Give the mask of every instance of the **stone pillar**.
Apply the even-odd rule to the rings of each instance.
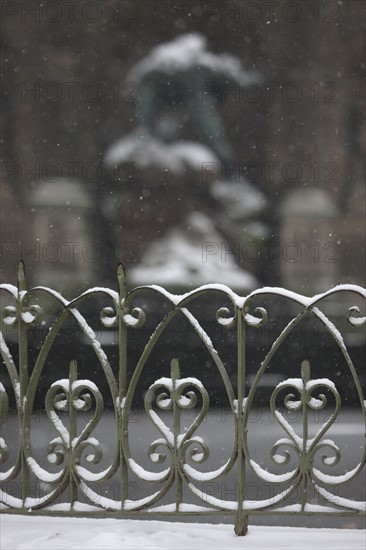
[[[58,181],[57,184],[48,182],[41,183],[30,196],[29,201],[34,238],[32,244],[33,254],[30,249],[28,253],[29,259],[25,257],[26,265],[31,266],[31,280],[37,284],[43,284],[71,294],[87,289],[93,282],[100,251],[91,232],[91,210],[93,205],[90,197],[80,182]]]
[[[304,189],[297,189],[287,194],[280,208],[281,221],[280,244],[280,262],[281,284],[287,288],[308,295],[326,290],[333,286],[337,283],[337,264],[339,260],[338,247],[334,233],[335,220],[337,216],[337,210],[332,199],[326,191],[315,188],[306,188]]]

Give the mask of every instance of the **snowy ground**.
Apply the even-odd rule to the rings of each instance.
[[[364,550],[366,546],[366,530],[317,529],[251,526],[246,538],[238,537],[234,534],[233,525],[222,525],[183,523],[172,523],[159,521],[67,518],[8,516],[3,514],[0,518],[0,546],[2,550],[62,549],[89,550],[105,550],[122,549],[126,550],[175,549],[203,550],[226,549],[274,550],[278,549],[305,550],[316,548],[320,550]]]

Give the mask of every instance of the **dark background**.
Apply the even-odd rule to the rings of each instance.
[[[254,272],[260,283],[292,285],[293,289],[310,292],[309,274],[331,258],[334,284],[342,282],[363,283],[364,275],[364,80],[365,58],[364,54],[365,6],[361,0],[329,1],[209,2],[160,0],[136,1],[99,0],[92,2],[39,2],[6,1],[2,3],[2,209],[1,224],[2,280],[15,282],[16,265],[21,255],[25,259],[31,282],[41,281],[73,293],[95,283],[114,282],[114,266],[118,259],[125,260],[128,270],[138,262],[148,243],[158,233],[154,216],[142,220],[137,211],[128,227],[113,225],[102,214],[101,203],[110,192],[124,195],[124,181],[112,181],[102,162],[108,147],[136,127],[136,106],[139,91],[133,82],[126,81],[129,70],[154,46],[170,40],[183,33],[198,32],[207,37],[209,50],[216,53],[227,52],[237,57],[245,69],[263,74],[262,97],[256,102],[249,101],[247,96],[229,96],[219,101],[217,107],[224,121],[227,138],[240,165],[254,163],[263,172],[254,182],[269,198],[267,243],[280,241],[280,207],[288,192],[296,188],[308,187],[326,190],[338,213],[329,230],[329,241],[322,236],[306,244],[300,263],[285,266],[294,273],[293,279],[281,280],[281,256],[273,266],[267,256],[254,266],[238,257],[244,269]],[[52,204],[41,204],[33,197],[44,181],[64,190],[63,212]],[[74,189],[81,187],[91,200],[80,215]],[[159,207],[164,208],[172,199],[172,191],[162,192],[157,188]],[[75,257],[62,242],[79,242]],[[48,243],[61,243],[62,257],[55,259],[56,253]],[[160,236],[168,231],[172,222],[168,220],[161,228]],[[269,177],[268,163],[275,163],[273,177]],[[73,221],[67,234],[67,211]],[[196,205],[204,204],[204,187]],[[294,179],[292,162],[301,171]],[[96,247],[83,250],[84,243],[94,243]],[[190,188],[183,191],[189,201]],[[77,285],[71,283],[79,273]]]

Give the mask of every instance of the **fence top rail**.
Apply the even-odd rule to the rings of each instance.
[[[294,301],[307,308],[312,306],[327,296],[342,292],[348,292],[355,293],[366,299],[366,289],[358,285],[346,283],[337,285],[321,293],[316,294],[310,297],[281,287],[277,287],[265,286],[254,290],[245,296],[240,296],[229,287],[223,284],[215,283],[210,283],[198,287],[182,294],[173,294],[163,287],[155,284],[136,287],[127,294],[131,295],[140,290],[152,290],[161,294],[170,300],[176,306],[182,306],[186,300],[194,296],[202,294],[205,291],[219,291],[228,296],[237,307],[241,308],[254,297],[268,294],[284,297]],[[72,300],[68,301],[58,292],[47,286],[36,286],[28,290],[29,293],[38,290],[44,291],[52,294],[65,305],[69,306],[75,303],[83,297],[96,293],[104,293],[110,296],[113,300],[117,301],[120,294],[126,295],[126,275],[124,265],[119,263],[117,269],[117,277],[119,293],[109,288],[99,286],[90,288]],[[20,261],[18,267],[17,286],[7,283],[0,284],[0,289],[3,289],[16,298],[23,296],[26,289],[25,265],[23,261]]]

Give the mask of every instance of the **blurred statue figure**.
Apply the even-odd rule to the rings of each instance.
[[[240,91],[240,87],[259,80],[259,74],[244,72],[239,59],[227,54],[215,54],[207,50],[206,39],[198,34],[184,34],[169,42],[153,47],[144,58],[133,67],[126,80],[135,84],[138,91],[137,113],[138,126],[107,149],[104,161],[114,181],[124,183],[112,187],[101,203],[111,238],[120,243],[137,242],[141,256],[138,266],[130,269],[129,278],[134,284],[147,284],[158,279],[177,288],[189,281],[198,285],[216,281],[227,281],[244,292],[256,286],[255,276],[239,266],[243,261],[239,256],[236,262],[222,264],[220,255],[210,258],[210,264],[202,261],[202,247],[205,242],[219,242],[228,251],[234,242],[244,246],[248,240],[262,241],[265,229],[259,219],[266,207],[265,196],[241,176],[239,181],[230,175],[225,181],[218,180],[219,165],[235,163],[235,156],[226,137],[225,126],[226,118],[220,114],[220,102],[227,92]],[[206,173],[204,180],[202,168],[208,165],[218,168]],[[128,178],[123,177],[126,167],[134,168]]]
[[[211,92],[222,90],[224,86],[229,90],[236,86],[241,86],[258,79],[257,73],[248,73],[243,70],[238,59],[228,54],[214,54],[206,50],[206,39],[198,34],[184,34],[171,41],[155,47],[132,70],[126,79],[138,85],[138,99],[137,114],[143,126],[150,135],[166,143],[170,143],[181,140],[188,140],[200,143],[210,148],[223,163],[233,161],[232,149],[226,139],[222,120],[215,105],[220,99],[220,94]]]

